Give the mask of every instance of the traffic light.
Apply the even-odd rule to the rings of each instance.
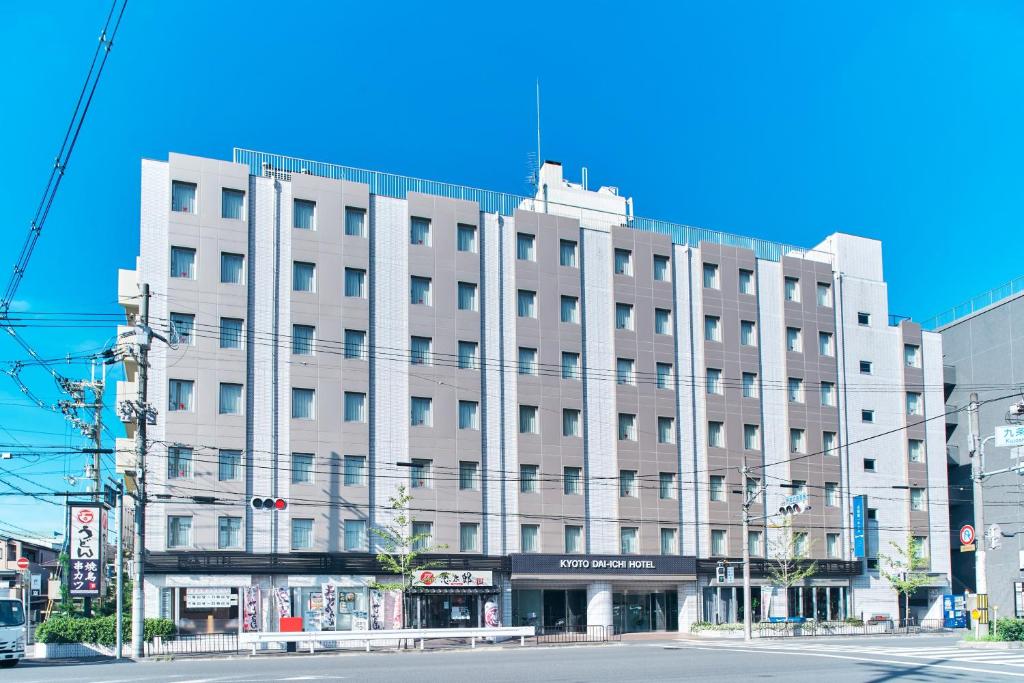
[[[726,579],[726,568],[724,562],[718,562],[716,569],[716,578],[718,583],[725,583]]]
[[[788,516],[808,512],[811,508],[806,494],[795,494],[786,498],[778,510],[779,514]]]
[[[287,502],[284,498],[254,497],[251,500],[251,507],[256,510],[269,510],[282,511],[287,508]]]

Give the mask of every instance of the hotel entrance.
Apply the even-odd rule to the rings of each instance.
[[[678,631],[678,595],[676,591],[644,593],[625,592],[613,594],[613,624],[616,633],[630,633],[656,631]]]

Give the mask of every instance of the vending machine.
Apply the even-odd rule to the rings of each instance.
[[[943,596],[943,618],[945,628],[967,628],[967,611],[966,596],[961,594],[947,594]]]

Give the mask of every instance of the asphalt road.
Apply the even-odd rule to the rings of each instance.
[[[950,636],[893,638],[807,639],[745,643],[671,640],[624,642],[620,644],[549,647],[512,647],[416,652],[388,652],[323,655],[266,655],[225,659],[59,664],[30,662],[0,672],[3,683],[68,681],[104,683],[236,683],[252,681],[329,681],[445,683],[482,683],[546,681],[561,682],[618,681],[638,682],[696,679],[710,682],[763,680],[826,681],[830,683],[897,681],[1001,681],[1024,678],[1024,651],[958,651]]]

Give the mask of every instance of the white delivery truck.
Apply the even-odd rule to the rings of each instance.
[[[26,635],[25,630],[25,615],[21,600],[16,598],[0,597],[0,668],[15,667],[25,654]]]

